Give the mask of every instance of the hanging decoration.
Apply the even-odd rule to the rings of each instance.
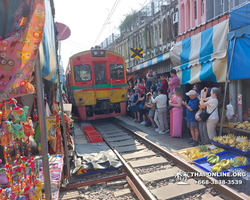
[[[30,153],[31,149],[29,139],[30,136],[34,134],[33,124],[30,116],[26,121],[26,116],[28,109],[27,105],[22,108],[17,106],[17,102],[14,98],[0,104],[2,114],[4,110],[6,120],[1,123],[0,134],[0,140],[1,144],[4,148],[4,158],[6,163],[4,167],[0,169],[0,173],[5,172],[9,183],[8,187],[4,189],[0,187],[0,200],[14,200],[18,199],[29,200],[37,200],[41,198],[42,194],[42,183],[39,179],[39,170],[37,162],[42,157],[37,157],[33,158]],[[13,145],[15,152],[15,156],[13,159],[11,156],[11,145]],[[9,114],[13,121],[7,121]],[[9,108],[8,112],[6,112],[8,106]]]
[[[4,38],[0,37],[0,102],[9,98],[12,98],[32,93],[34,93],[35,90],[33,86],[30,82],[32,79],[32,75],[36,61],[39,47],[42,38],[45,19],[45,13],[44,0],[27,0],[22,2],[17,10],[13,15],[14,19],[14,24],[11,32]]]

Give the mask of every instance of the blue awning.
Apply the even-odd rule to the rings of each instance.
[[[168,59],[169,59],[169,52],[162,54],[157,57],[154,58],[139,64],[131,68],[129,72],[133,72],[143,69],[147,67],[149,67],[155,64],[159,63]]]
[[[228,43],[228,65],[230,65],[231,57],[232,56],[232,61],[231,68],[229,76],[229,80],[245,79],[250,78],[250,65],[249,67],[250,59],[249,53],[250,51],[250,3],[249,3],[244,6],[231,12],[229,18],[231,31],[229,32],[227,37]],[[232,55],[233,49],[234,39],[236,39],[234,52],[233,55]]]
[[[250,25],[250,5],[249,3],[237,9],[231,11],[229,15],[230,31],[240,28],[246,27],[246,26]]]
[[[56,63],[57,65],[56,59],[57,59],[56,55],[56,51],[55,30],[55,26],[52,12],[50,2],[50,0],[45,0],[45,11],[46,15],[44,29],[43,39],[41,44],[39,48],[40,62],[41,67],[42,71],[42,77],[49,81],[53,82],[57,82],[56,69]]]

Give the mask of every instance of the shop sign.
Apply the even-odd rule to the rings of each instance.
[[[46,121],[47,135],[47,139],[48,141],[54,139],[55,139],[56,133],[56,116],[48,116],[47,118],[46,116]]]
[[[242,94],[238,94],[238,107],[242,107]]]

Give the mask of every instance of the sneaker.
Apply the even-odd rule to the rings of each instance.
[[[159,129],[157,128],[154,130],[157,132],[159,132]]]
[[[144,126],[146,127],[150,127],[151,125],[152,124],[148,123]]]
[[[198,146],[199,145],[198,141],[193,141],[195,142],[191,145],[195,146]]]
[[[170,132],[170,131],[169,129],[164,132],[168,133]]]
[[[156,125],[152,125],[152,127],[156,129],[158,127]]]
[[[143,125],[148,124],[144,121],[140,124]]]
[[[134,122],[138,120],[134,119],[133,119]]]
[[[165,132],[161,131],[159,131],[159,134],[165,134]]]
[[[194,142],[193,138],[190,142],[187,142],[190,144]]]

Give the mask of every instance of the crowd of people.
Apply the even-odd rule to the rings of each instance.
[[[179,85],[180,83],[175,69],[172,69],[170,74],[162,74],[158,75],[153,70],[149,70],[145,78],[130,79],[128,82],[128,89],[127,98],[128,104],[127,109],[129,117],[136,123],[140,123],[145,126],[153,128],[160,134],[164,134],[169,133],[171,137],[182,137],[182,127],[184,107],[186,110],[186,118],[187,126],[190,130],[192,139],[189,143],[194,146],[201,144],[209,144],[211,139],[216,135],[216,125],[219,120],[218,109],[218,98],[220,94],[220,88],[204,88],[201,90],[199,84],[195,84],[192,90],[186,93],[189,100],[188,102],[183,100],[182,90]]]

